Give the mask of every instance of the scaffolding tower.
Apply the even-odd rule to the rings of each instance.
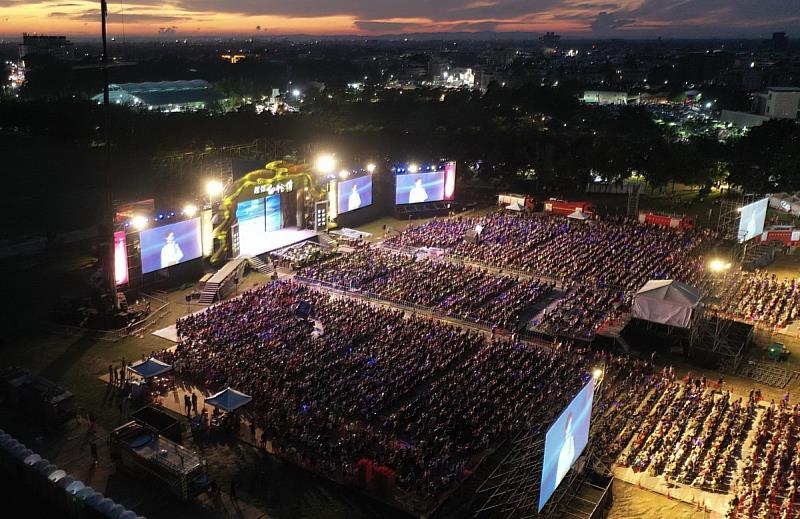
[[[702,304],[695,309],[690,329],[689,350],[689,357],[697,361],[713,362],[718,365],[720,372],[734,373],[742,362],[752,335],[739,336],[731,331],[733,321],[722,316],[711,307],[712,300]]]
[[[642,184],[634,183],[636,184],[628,184],[629,188],[627,194],[627,209],[626,216],[629,218],[638,219],[639,213],[639,203],[642,185]]]

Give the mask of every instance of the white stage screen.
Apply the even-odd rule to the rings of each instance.
[[[142,270],[144,274],[179,264],[194,259],[199,258],[202,254],[200,223],[199,217],[151,229],[145,230],[140,233],[141,258]]]
[[[270,233],[282,228],[282,219],[280,195],[273,195],[267,197],[244,201],[237,204],[236,215],[239,226],[239,232],[240,254],[250,256],[261,254],[271,249]]]
[[[739,242],[747,241],[763,233],[766,215],[769,202],[769,198],[765,198],[742,207],[738,233]]]
[[[595,382],[595,378],[590,378],[586,385],[571,402],[549,429],[546,434],[539,502],[537,507],[540,512],[564,477],[587,445],[588,440]]]
[[[361,208],[366,207],[372,204],[372,176],[364,176],[344,181],[338,182],[338,204],[339,214],[341,214]]]

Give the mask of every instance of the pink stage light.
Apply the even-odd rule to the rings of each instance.
[[[115,282],[117,286],[127,283],[129,279],[128,271],[127,248],[125,231],[118,231],[114,233],[114,272]]]

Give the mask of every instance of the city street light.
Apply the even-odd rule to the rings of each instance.
[[[333,172],[336,166],[337,162],[334,156],[329,154],[325,154],[318,157],[315,163],[315,169],[319,172],[323,174],[329,174]]]

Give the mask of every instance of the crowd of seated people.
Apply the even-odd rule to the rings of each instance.
[[[445,489],[475,455],[506,434],[518,430],[524,422],[550,416],[565,405],[584,381],[594,354],[583,351],[552,351],[485,336],[437,321],[405,315],[401,311],[355,302],[293,282],[275,282],[246,292],[241,297],[211,307],[204,312],[186,317],[177,322],[179,342],[175,350],[157,356],[173,364],[180,377],[195,381],[211,391],[230,386],[254,397],[249,412],[278,450],[294,460],[334,477],[345,477],[364,456],[396,472],[399,487],[426,497]],[[313,320],[297,318],[293,311],[301,300],[313,305]]]
[[[789,406],[787,399],[778,404],[772,403],[767,408],[762,419],[757,428],[752,454],[743,463],[742,472],[726,515],[727,519],[787,519],[800,517],[800,498],[798,491],[800,472],[800,405]]]
[[[620,456],[618,464],[631,467],[635,472],[643,472],[650,476],[663,477],[667,480],[693,486],[707,491],[724,493],[730,490],[730,482],[742,453],[742,448],[756,417],[755,401],[745,402],[741,397],[736,398],[728,391],[715,390],[704,377],[694,379],[688,377],[683,381],[672,381],[664,390],[663,395],[642,422],[628,451]]]
[[[795,320],[800,304],[800,287],[795,279],[778,280],[777,275],[758,272],[752,273],[733,271],[721,278],[714,280],[714,291],[719,297],[720,303],[716,306],[722,314],[731,318],[744,320],[765,325],[771,327],[783,328]]]
[[[559,216],[545,215],[515,214],[497,212],[481,217],[436,220],[407,230],[401,235],[387,240],[389,246],[436,246],[449,249],[452,254],[489,265],[517,269],[565,280],[573,279],[628,289],[637,289],[650,279],[685,279],[691,277],[698,266],[698,252],[707,241],[704,232],[674,230],[613,218],[591,223],[575,222]],[[478,225],[483,227],[479,243],[468,243],[464,240],[465,232]]]
[[[616,316],[622,306],[628,304],[625,293],[613,289],[572,283],[568,289],[565,296],[550,307],[544,310],[530,322],[530,328],[555,336],[567,336],[583,340],[591,339],[598,328],[607,320]],[[614,310],[615,304],[618,309]]]
[[[552,286],[541,281],[494,273],[483,268],[429,259],[421,259],[414,261],[410,258],[376,249],[364,248],[357,252],[302,270],[299,275],[303,278],[331,283],[343,288],[357,289],[400,304],[411,304],[438,310],[449,316],[467,321],[478,322],[507,329],[516,329],[523,312],[552,291]]]
[[[294,245],[272,252],[270,255],[273,261],[280,266],[294,269],[298,269],[331,258],[336,254],[334,248],[323,248],[319,244],[308,241],[298,245]]]

